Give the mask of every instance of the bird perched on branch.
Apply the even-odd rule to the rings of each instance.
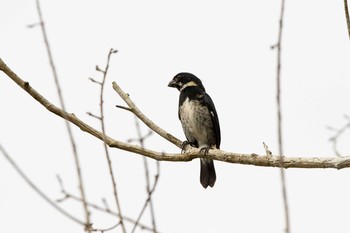
[[[213,102],[209,95],[206,92],[201,80],[192,74],[183,72],[178,74],[169,82],[168,86],[178,89],[180,92],[178,112],[178,115],[181,122],[184,133],[187,139],[183,145],[183,150],[187,144],[199,148],[206,155],[211,148],[219,149],[221,140],[220,131],[219,119]],[[214,186],[216,179],[215,167],[212,159],[204,158],[200,158],[200,181],[203,187],[205,188]]]

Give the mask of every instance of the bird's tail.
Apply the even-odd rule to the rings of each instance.
[[[200,161],[201,166],[200,171],[200,181],[203,187],[206,188],[209,186],[212,187],[214,186],[216,179],[216,174],[213,160],[211,159],[205,159],[201,158]]]

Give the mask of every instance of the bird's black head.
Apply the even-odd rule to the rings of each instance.
[[[178,74],[169,82],[168,87],[171,87],[176,88],[180,91],[189,86],[195,86],[201,89],[205,92],[205,89],[200,79],[198,78],[194,75],[190,73],[183,72]]]

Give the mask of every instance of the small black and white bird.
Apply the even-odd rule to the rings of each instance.
[[[192,74],[183,72],[178,74],[172,79],[168,85],[170,87],[177,88],[180,92],[178,115],[181,122],[184,133],[187,139],[182,148],[189,144],[202,150],[207,154],[209,149],[214,148],[219,149],[221,140],[219,120],[213,101],[206,92],[201,80]],[[206,158],[200,158],[200,181],[203,187],[205,188],[214,186],[216,179],[216,174],[213,160]]]

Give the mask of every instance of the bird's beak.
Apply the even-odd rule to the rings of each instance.
[[[168,85],[168,87],[172,87],[175,88],[177,83],[173,80],[171,80]]]

